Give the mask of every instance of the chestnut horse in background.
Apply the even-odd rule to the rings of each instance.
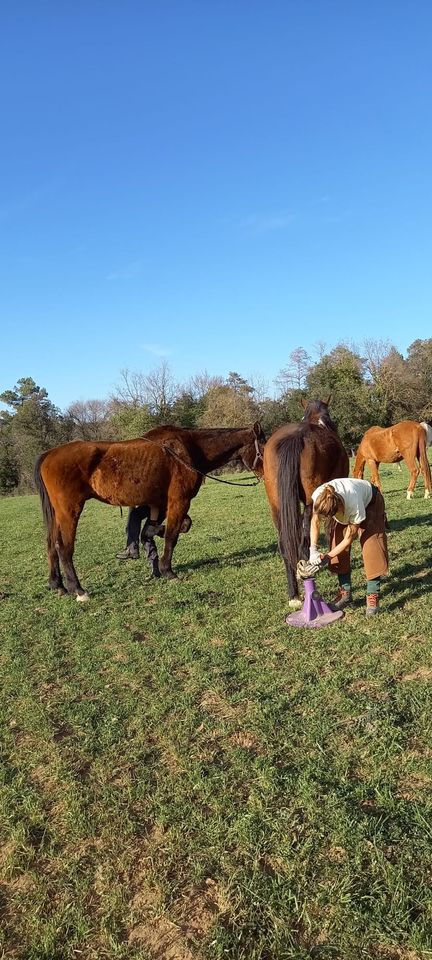
[[[61,593],[75,593],[77,600],[87,600],[88,596],[79,582],[73,563],[73,556],[77,524],[85,502],[93,498],[112,505],[128,506],[145,505],[156,508],[166,521],[163,555],[159,565],[161,577],[175,578],[171,564],[172,556],[182,524],[188,512],[191,499],[198,493],[205,475],[222,466],[237,455],[248,469],[253,469],[256,475],[262,475],[263,446],[266,438],[258,422],[252,428],[232,429],[189,429],[172,426],[154,427],[141,438],[122,442],[76,441],[53,448],[40,457],[35,468],[35,482],[41,498],[43,514],[47,530],[47,543],[50,568],[49,587]],[[66,590],[63,584],[60,562],[63,568]]]
[[[388,428],[372,427],[365,433],[358,449],[353,474],[355,478],[363,478],[366,462],[371,470],[371,482],[381,490],[381,486],[378,469],[381,462],[390,463],[398,463],[404,459],[410,473],[410,481],[407,492],[407,499],[412,499],[414,490],[419,473],[423,473],[425,485],[425,498],[428,499],[431,495],[432,486],[431,481],[431,471],[427,456],[427,447],[432,445],[432,421],[425,421],[421,423],[413,421],[403,421]]]
[[[299,606],[296,570],[298,559],[309,557],[310,537],[310,523],[312,511],[312,492],[321,484],[332,479],[349,476],[349,459],[328,411],[330,396],[327,401],[301,402],[305,412],[301,422],[287,424],[278,429],[269,439],[264,449],[264,481],[274,523],[278,532],[279,546],[286,568],[290,606]],[[300,502],[304,505],[303,515],[300,509]]]

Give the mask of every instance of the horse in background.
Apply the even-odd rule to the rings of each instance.
[[[296,570],[298,559],[308,559],[310,543],[310,524],[312,512],[312,493],[319,485],[332,479],[349,476],[349,458],[328,411],[331,396],[325,401],[308,402],[302,399],[304,414],[302,421],[284,425],[271,436],[264,449],[264,481],[274,523],[278,533],[279,546],[286,568],[290,608],[300,606]],[[300,506],[301,502],[304,506],[302,514]]]
[[[381,462],[388,463],[399,463],[403,460],[406,464],[410,474],[410,480],[407,492],[407,499],[412,499],[415,486],[420,472],[423,473],[425,488],[425,499],[430,498],[432,490],[431,470],[427,455],[427,447],[432,445],[432,421],[425,421],[420,423],[413,421],[403,421],[393,426],[385,428],[376,426],[369,429],[364,435],[357,452],[353,474],[355,478],[363,478],[365,465],[369,466],[371,473],[371,482],[382,490],[379,475],[379,466]]]
[[[247,469],[253,469],[257,476],[262,476],[263,450],[266,438],[259,423],[250,428],[190,429],[173,426],[162,426],[151,429],[141,438],[121,442],[76,441],[56,447],[41,455],[35,467],[35,483],[41,498],[43,514],[47,531],[47,545],[50,569],[49,587],[59,593],[75,594],[78,600],[87,600],[88,596],[78,579],[73,562],[74,545],[78,521],[86,500],[94,499],[117,506],[135,506],[142,503],[155,508],[166,521],[163,553],[159,566],[161,577],[176,578],[171,565],[173,552],[191,501],[197,494],[206,475],[224,465],[236,455],[240,457]],[[60,563],[64,573],[66,590],[63,583]]]

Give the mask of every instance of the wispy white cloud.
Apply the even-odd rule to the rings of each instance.
[[[157,344],[141,343],[140,348],[146,352],[161,358],[166,357],[170,355],[172,351],[169,350]]]
[[[240,227],[251,235],[263,234],[287,229],[291,226],[295,219],[295,215],[286,211],[282,211],[271,214],[255,214],[251,215],[241,222]]]
[[[131,279],[137,276],[142,272],[143,266],[143,260],[135,260],[107,274],[106,280],[110,281],[125,280]]]

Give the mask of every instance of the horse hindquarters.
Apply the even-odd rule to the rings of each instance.
[[[35,479],[37,488],[41,498],[42,509],[47,532],[47,545],[50,570],[49,587],[63,593],[65,592],[60,569],[60,561],[63,568],[67,593],[76,594],[77,599],[87,599],[88,596],[80,584],[72,561],[77,524],[86,498],[78,495],[72,498],[69,490],[69,503],[66,497],[66,492],[56,481],[55,469],[49,464],[49,451],[38,460],[35,470]]]

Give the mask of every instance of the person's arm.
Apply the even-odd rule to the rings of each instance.
[[[337,556],[350,546],[357,535],[359,527],[355,524],[349,524],[346,528],[343,540],[339,544],[326,554],[320,556],[322,560],[324,556],[332,559]]]
[[[320,520],[318,515],[313,511],[310,526],[310,547],[309,560],[312,562],[316,562],[320,557],[318,546],[318,542],[320,533]]]

